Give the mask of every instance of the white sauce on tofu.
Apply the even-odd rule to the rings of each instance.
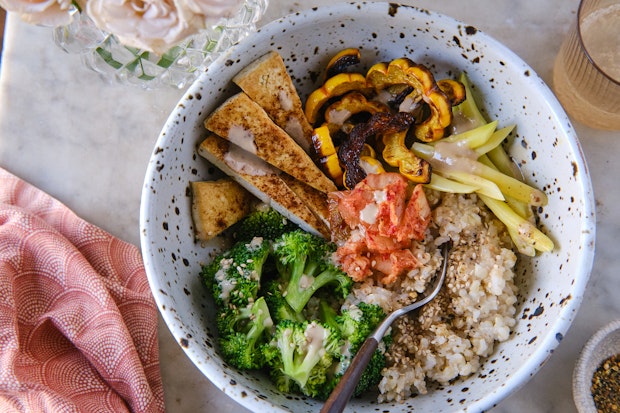
[[[293,117],[289,117],[285,126],[285,131],[307,152],[309,148],[309,144],[305,138],[304,135],[303,129],[299,120],[299,119]]]
[[[225,155],[223,159],[227,166],[237,173],[254,176],[264,176],[274,174],[272,167],[267,163],[261,159],[235,145],[231,145],[229,150]]]
[[[234,125],[229,128],[227,135],[230,142],[240,147],[246,151],[253,154],[257,154],[257,148],[254,141],[254,136],[251,131],[246,129],[239,125]]]
[[[293,108],[293,102],[290,95],[284,90],[280,90],[278,94],[278,98],[281,108],[285,111],[291,111]]]

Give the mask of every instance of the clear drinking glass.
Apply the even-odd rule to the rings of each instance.
[[[575,120],[595,128],[607,130],[620,130],[620,0],[581,0],[578,10],[577,19],[563,43],[555,63],[553,77],[553,86],[556,94],[565,109]]]

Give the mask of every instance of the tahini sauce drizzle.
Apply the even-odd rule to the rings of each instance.
[[[439,170],[470,173],[475,174],[477,171],[477,160],[479,155],[465,144],[461,144],[457,142],[437,142],[434,147],[434,155],[430,162],[432,167]]]

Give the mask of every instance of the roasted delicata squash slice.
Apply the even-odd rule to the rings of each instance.
[[[466,97],[466,91],[465,86],[461,82],[451,79],[441,79],[437,81],[437,86],[441,89],[448,98],[452,106],[456,106],[460,104],[465,101]]]
[[[345,188],[352,189],[358,183],[366,177],[367,173],[360,163],[362,153],[366,147],[366,142],[372,140],[376,140],[383,135],[407,131],[413,123],[415,119],[410,113],[400,112],[392,114],[381,112],[375,114],[366,122],[360,123],[356,125],[348,136],[338,148],[337,152],[341,167],[343,168],[343,184]]]
[[[323,124],[321,127],[315,128],[312,137],[313,145],[318,158],[317,157],[317,162],[322,171],[333,181],[338,188],[342,188],[343,171],[340,165],[337,153],[337,150],[332,140],[329,128],[327,124]]]
[[[422,91],[424,87],[419,79],[407,70],[414,64],[406,58],[398,58],[389,63],[385,62],[380,62],[373,65],[366,74],[366,78],[368,86],[374,88],[377,93],[390,87],[396,85],[408,85],[417,90]]]
[[[340,73],[345,72],[347,68],[353,65],[360,63],[361,58],[361,54],[358,48],[347,48],[342,50],[332,57],[328,63],[325,70],[326,78],[330,78]]]
[[[394,133],[384,134],[383,139],[384,148],[382,154],[384,160],[388,165],[399,168],[399,172],[413,182],[424,184],[429,183],[431,178],[431,167],[429,163],[415,155],[413,152],[406,147],[405,142],[407,131],[402,131]]]
[[[431,72],[425,66],[416,64],[407,58],[398,58],[388,64],[384,62],[378,63],[371,67],[366,75],[367,83],[377,91],[399,84],[407,84],[417,91],[430,110],[430,115],[414,127],[415,135],[419,140],[430,142],[443,138],[446,128],[452,123],[452,105],[450,100],[437,84]]]
[[[357,90],[362,91],[366,89],[366,80],[365,76],[359,73],[340,73],[328,79],[322,86],[311,93],[306,101],[305,112],[306,117],[310,124],[314,125],[317,122],[321,109],[328,100],[334,97],[342,96],[346,93]]]
[[[367,99],[363,94],[357,91],[353,91],[346,94],[338,100],[327,107],[324,114],[325,120],[329,127],[331,133],[334,133],[343,126],[348,119],[355,115],[363,112],[373,114],[380,112],[389,112],[389,107],[383,103]]]
[[[360,156],[360,165],[363,170],[368,174],[377,174],[386,172],[384,167],[382,163],[377,159],[373,157],[367,156]]]

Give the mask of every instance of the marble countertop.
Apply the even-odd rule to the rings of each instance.
[[[153,146],[166,119],[184,92],[173,88],[148,91],[134,87],[106,83],[94,73],[84,68],[78,56],[66,54],[54,45],[50,29],[23,24],[16,15],[10,15],[7,23],[0,75],[0,166],[28,181],[62,201],[82,217],[129,242],[139,245],[139,206],[144,175]],[[571,388],[572,371],[579,352],[589,337],[599,328],[620,316],[620,302],[615,295],[620,289],[620,277],[615,276],[620,263],[615,241],[620,233],[620,188],[617,183],[620,172],[620,133],[598,131],[575,122],[575,127],[588,162],[596,196],[597,218],[597,241],[595,263],[582,306],[572,326],[550,359],[526,385],[493,409],[493,413],[514,412],[575,412]],[[417,0],[403,3],[424,7],[449,15],[483,30],[510,48],[530,65],[550,85],[554,59],[563,37],[576,13],[577,0],[548,0],[516,2],[509,0]],[[246,411],[217,389],[191,364],[164,324],[160,322],[161,365],[168,412],[241,412]],[[272,0],[263,23],[299,9],[330,3],[330,0],[286,1]]]

